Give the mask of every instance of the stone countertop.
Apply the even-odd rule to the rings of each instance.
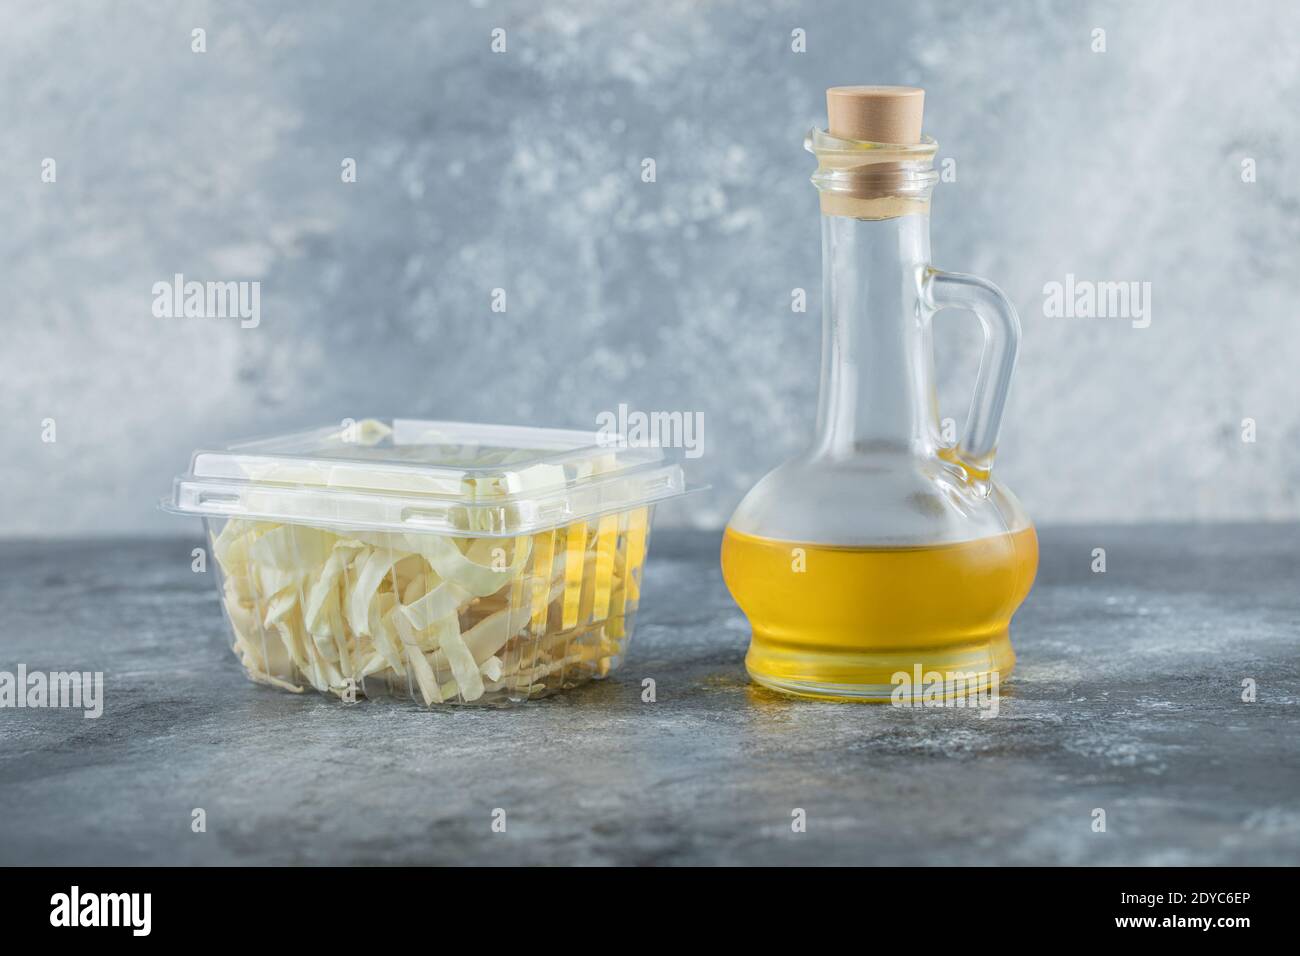
[[[89,669],[106,675],[103,717],[56,709],[0,709],[0,864],[289,864],[344,863],[699,864],[1300,864],[1300,530],[1295,525],[1046,528],[1038,584],[1012,625],[1019,662],[992,720],[968,711],[793,702],[749,685],[742,667],[748,627],[726,593],[717,564],[718,534],[661,531],[652,543],[640,619],[626,665],[609,680],[516,709],[431,712],[389,700],[345,705],[315,694],[294,695],[248,683],[228,650],[212,575],[191,571],[192,539],[0,542],[0,671]],[[643,677],[656,680],[657,702],[641,702]],[[1106,548],[1107,572],[1090,571],[1095,547]],[[792,833],[793,808],[806,811],[807,832]],[[1106,810],[1106,832],[1092,832],[1095,807]],[[492,832],[495,809],[506,810],[506,832]],[[206,832],[192,832],[194,809],[205,810]],[[1241,700],[1246,678],[1256,681],[1257,701]]]

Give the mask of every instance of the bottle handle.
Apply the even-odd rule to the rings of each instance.
[[[947,307],[972,311],[981,322],[985,339],[974,391],[963,434],[952,451],[959,464],[966,468],[973,479],[987,479],[993,464],[1002,417],[1016,361],[1021,334],[1019,319],[1014,306],[1001,290],[986,280],[970,275],[944,272],[927,268],[923,286],[924,300],[932,314]]]

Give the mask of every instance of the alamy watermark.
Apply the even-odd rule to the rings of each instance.
[[[82,709],[86,719],[98,719],[103,714],[103,673],[70,671],[45,672],[37,671],[29,673],[25,664],[19,664],[16,672],[0,671],[0,708],[49,708]]]
[[[602,411],[597,416],[597,443],[603,447],[643,447],[683,449],[686,458],[695,459],[703,455],[704,421],[703,412],[661,411],[644,412],[630,409],[626,403],[620,403],[616,411]]]
[[[998,716],[1000,677],[997,669],[985,672],[952,672],[922,671],[922,667],[918,662],[911,673],[900,671],[892,675],[891,682],[894,686],[890,700],[892,706],[903,708],[966,708],[978,710],[980,719]]]
[[[176,273],[171,282],[161,281],[154,283],[152,289],[153,296],[152,313],[156,318],[239,318],[241,328],[256,328],[260,323],[260,281],[186,281],[183,274]]]
[[[151,931],[151,892],[103,893],[81,892],[79,886],[73,884],[68,893],[57,893],[50,897],[51,910],[49,921],[52,927],[128,927],[136,937],[148,936]]]
[[[1151,282],[1127,281],[1098,281],[1078,279],[1071,273],[1066,275],[1064,282],[1050,281],[1043,286],[1043,315],[1050,318],[1119,318],[1132,320],[1132,328],[1145,329],[1151,325]]]

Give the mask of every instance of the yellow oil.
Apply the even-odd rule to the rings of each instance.
[[[727,528],[722,549],[723,575],[734,598],[749,620],[753,634],[745,665],[755,682],[787,693],[835,699],[888,700],[896,673],[933,672],[1008,676],[1015,660],[1008,636],[1009,620],[1031,589],[1037,568],[1038,544],[1033,527],[965,542],[915,547],[840,547],[755,537]]]

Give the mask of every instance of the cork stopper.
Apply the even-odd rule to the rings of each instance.
[[[889,144],[913,145],[921,142],[924,91],[919,88],[895,86],[846,86],[827,89],[828,132],[834,138]]]

